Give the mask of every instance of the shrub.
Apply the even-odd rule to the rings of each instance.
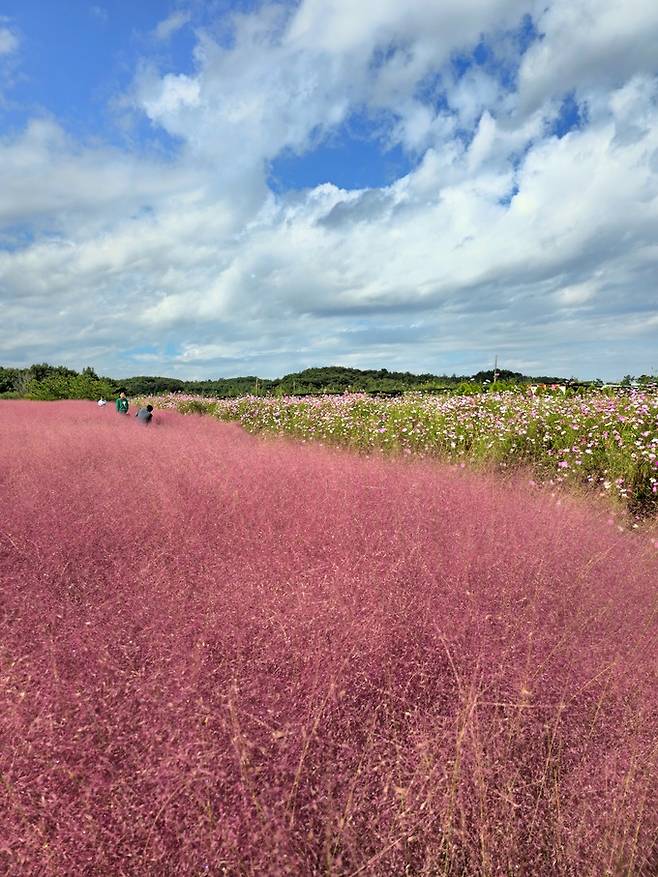
[[[177,409],[180,413],[185,415],[192,414],[210,414],[214,412],[215,406],[213,402],[200,399],[183,399],[179,404]]]
[[[105,380],[83,373],[70,375],[51,374],[39,380],[33,379],[28,382],[26,390],[27,397],[32,400],[49,401],[67,399],[97,399],[101,397],[110,398],[114,395],[114,390],[111,384]]]

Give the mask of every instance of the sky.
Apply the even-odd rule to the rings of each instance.
[[[117,377],[148,374],[195,378],[253,375],[275,377],[311,366],[333,365],[466,375],[494,365],[530,374],[605,379],[658,372],[658,6],[653,0],[344,0],[0,0],[0,364],[20,366],[46,361]]]

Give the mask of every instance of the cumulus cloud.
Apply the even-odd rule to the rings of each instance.
[[[0,188],[3,194],[0,204],[0,223],[9,228],[28,222],[36,228],[44,226],[77,238],[82,233],[113,227],[127,216],[149,207],[159,198],[189,197],[199,178],[189,167],[127,155],[116,148],[98,146],[86,147],[76,142],[53,119],[38,119],[30,122],[19,136],[0,138]]]
[[[610,46],[617,14],[611,5],[554,0],[546,7],[519,0],[437,4],[332,0],[305,0],[296,7],[269,4],[235,17],[229,41],[199,29],[192,73],[161,69],[145,58],[130,97],[134,110],[179,143],[175,157],[165,160],[72,140],[54,120],[33,120],[20,135],[0,140],[0,342],[16,362],[37,354],[81,365],[89,361],[118,375],[144,369],[194,376],[248,372],[272,375],[298,367],[332,362],[441,371],[476,371],[498,352],[507,366],[545,372],[613,375],[653,368],[656,321],[655,273],[658,233],[658,87],[645,51],[655,14],[639,1],[618,35],[613,74],[599,62]],[[282,152],[311,152],[355,113],[367,120],[384,146],[399,143],[411,157],[411,171],[391,184],[362,190],[343,190],[330,181],[303,191],[271,192],[267,184],[268,164]],[[576,91],[584,108],[582,124],[561,138],[553,133],[556,114],[566,94]],[[158,25],[162,40],[188,21],[180,12]],[[529,24],[541,35],[525,51],[515,35]],[[488,63],[475,63],[472,52],[484,44]],[[629,48],[634,29],[641,45],[633,62]],[[56,339],[65,326],[67,348]]]
[[[148,86],[145,79],[143,82],[141,99],[143,108],[149,118],[153,121],[158,123],[179,115],[189,108],[199,107],[201,101],[200,96],[201,87],[198,80],[183,74],[167,74],[162,80],[158,80],[151,98],[148,93]]]
[[[519,87],[521,103],[527,107],[534,108],[548,97],[562,94],[572,89],[618,87],[634,75],[641,73],[651,75],[656,73],[656,47],[658,43],[658,5],[644,0],[624,0],[623,4],[611,0],[552,0],[537,19],[537,28],[543,37],[528,50],[521,66]]]
[[[199,73],[194,77],[157,76],[152,69],[138,78],[135,102],[171,134],[184,139],[197,150],[211,152],[223,160],[248,148],[252,162],[273,157],[286,147],[302,153],[360,108],[399,116],[429,113],[429,119],[417,122],[426,129],[432,127],[435,115],[415,99],[416,89],[425,76],[447,64],[454,53],[472,48],[490,28],[494,34],[518,26],[528,5],[524,0],[476,0],[467,6],[453,1],[432,7],[421,0],[415,0],[403,8],[393,0],[355,4],[342,0],[323,3],[306,0],[292,13],[284,5],[263,5],[258,12],[235,17],[232,38],[227,45],[216,42],[208,33],[202,34],[195,54]],[[495,81],[481,72],[473,73],[451,91],[452,105],[464,124],[472,124],[498,91]]]

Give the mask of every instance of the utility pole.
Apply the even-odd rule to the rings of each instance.
[[[494,371],[493,380],[493,384],[497,383],[498,376],[497,355],[495,357]]]

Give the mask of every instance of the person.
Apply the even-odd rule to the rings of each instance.
[[[107,401],[101,396],[102,397],[98,400],[97,404],[99,407],[103,407],[107,405]]]
[[[122,414],[127,415],[129,408],[129,400],[127,399],[125,390],[121,389],[119,396],[116,400],[116,409],[118,413]]]
[[[140,409],[135,415],[139,422],[145,424],[149,424],[152,420],[153,414],[152,416],[153,407],[150,403]]]

